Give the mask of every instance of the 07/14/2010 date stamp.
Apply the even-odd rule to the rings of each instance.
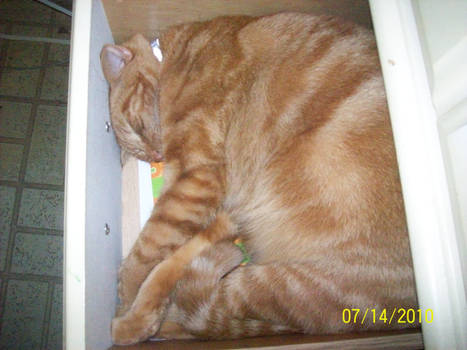
[[[392,324],[396,323],[399,324],[432,323],[434,318],[433,309],[428,309],[424,310],[418,309],[407,309],[403,308],[385,309],[372,309],[368,308],[364,309],[356,308],[344,308],[342,314],[342,321],[347,324],[351,323],[356,324],[364,324],[364,322],[379,323]]]

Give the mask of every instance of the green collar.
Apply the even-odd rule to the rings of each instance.
[[[243,258],[240,264],[240,266],[244,266],[248,264],[251,260],[251,258],[246,249],[245,246],[240,238],[236,238],[233,243],[240,249],[243,255]]]

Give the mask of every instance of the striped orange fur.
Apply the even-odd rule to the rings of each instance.
[[[399,328],[399,324],[367,323],[362,325],[342,323],[343,308],[372,308],[417,307],[406,224],[391,129],[374,38],[367,30],[332,17],[286,13],[264,17],[224,17],[201,23],[182,24],[165,30],[159,37],[164,59],[159,63],[153,56],[148,42],[140,34],[121,46],[106,46],[102,53],[103,70],[111,86],[110,103],[115,132],[122,149],[144,159],[164,157],[165,167],[163,194],[120,270],[119,294],[122,303],[113,322],[112,334],[115,344],[128,344],[143,340],[154,334],[167,337],[231,338],[288,332],[333,333],[353,330]],[[253,259],[251,264],[240,268],[241,253],[230,241],[240,235]]]

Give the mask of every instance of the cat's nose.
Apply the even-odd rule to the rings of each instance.
[[[151,153],[152,160],[156,162],[159,162],[163,160],[163,156],[158,152],[153,150]]]

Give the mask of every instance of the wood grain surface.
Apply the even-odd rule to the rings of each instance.
[[[336,15],[371,28],[371,19],[367,0],[175,0],[102,0],[109,23],[116,43],[120,43],[126,40],[134,34],[140,32],[148,38],[156,37],[159,31],[171,25],[187,22],[207,20],[221,15],[248,15],[257,16],[287,11],[294,12],[311,12],[319,14],[329,14]]]

